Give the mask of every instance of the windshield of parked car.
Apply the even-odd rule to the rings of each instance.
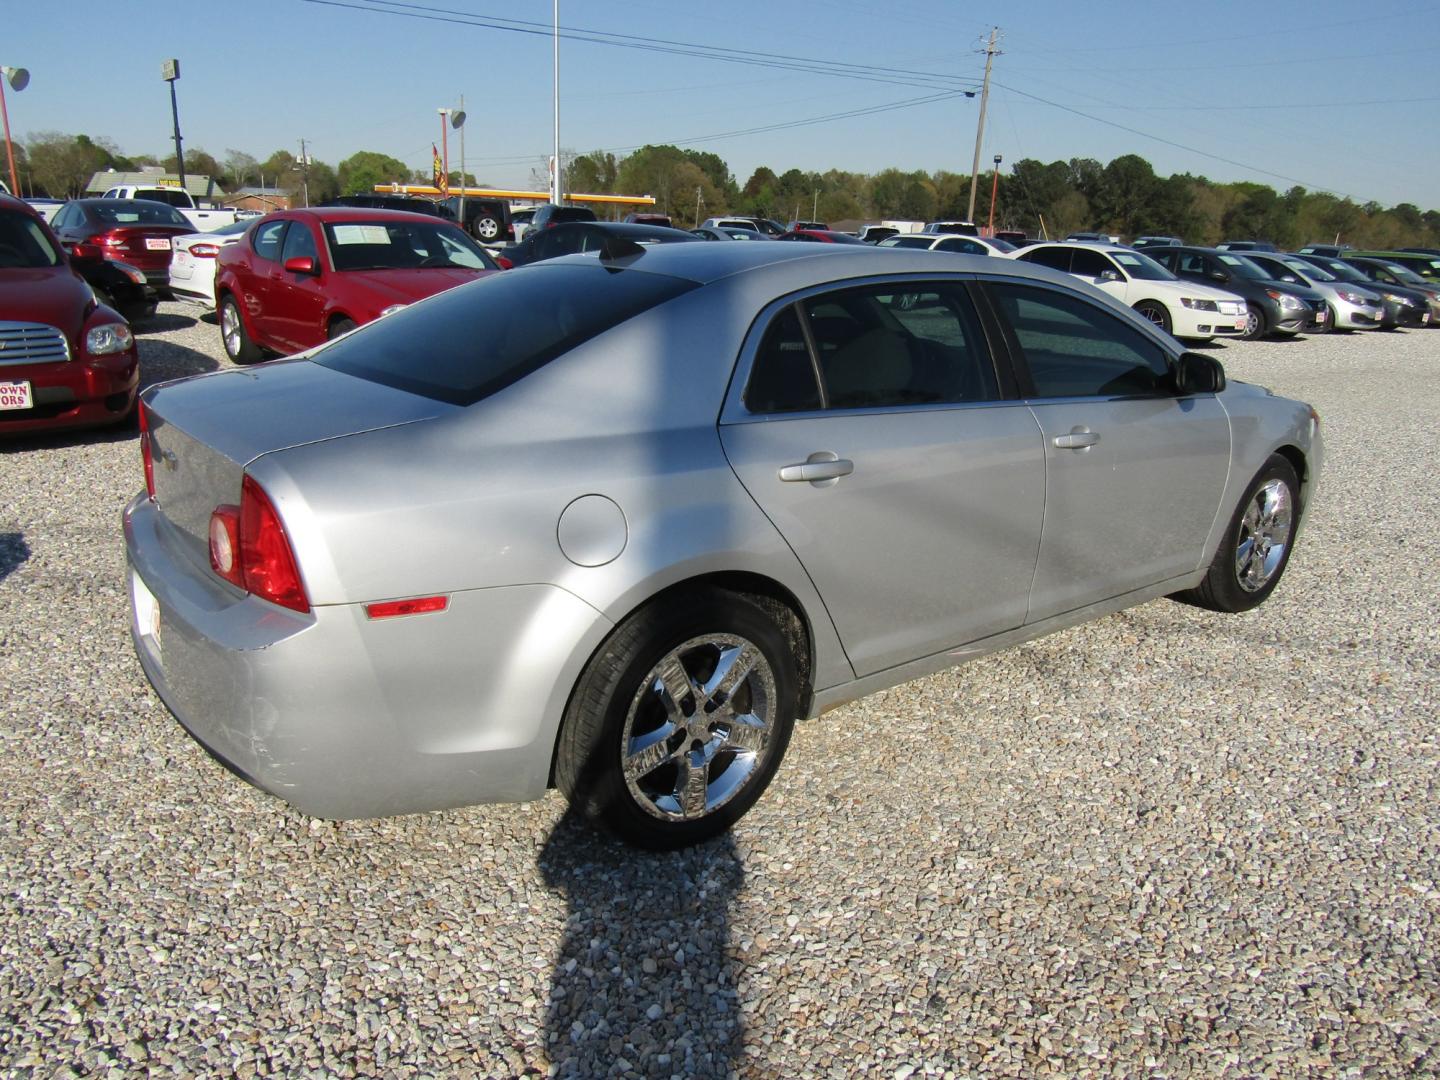
[[[1312,264],[1299,260],[1281,259],[1282,264],[1306,280],[1327,283],[1334,283],[1338,279],[1325,270]]]
[[[326,222],[325,231],[334,266],[337,271],[449,268],[480,270],[499,269],[493,259],[457,227],[441,223],[403,221],[347,222]]]
[[[1130,277],[1143,280],[1151,280],[1174,281],[1179,279],[1163,266],[1152,258],[1139,252],[1127,251],[1109,251],[1108,255],[1123,267],[1125,271]]]
[[[89,211],[102,222],[117,225],[179,225],[191,228],[191,224],[178,210],[164,203],[140,199],[132,200],[111,200],[89,204]]]
[[[1425,278],[1411,270],[1398,264],[1388,262],[1380,264],[1399,281],[1407,285],[1416,285],[1425,286],[1430,284]]]
[[[1366,284],[1370,282],[1369,278],[1354,267],[1339,258],[1320,257],[1313,261],[1323,267],[1331,273],[1339,280],[1359,284]]]
[[[698,287],[693,281],[639,271],[615,272],[598,264],[541,263],[485,278],[439,294],[421,304],[376,321],[316,352],[314,362],[350,375],[456,405],[471,405],[534,371],[568,351],[644,311]]]
[[[59,264],[59,254],[49,240],[39,223],[27,215],[10,212],[0,212],[0,269],[29,269],[51,267]]]
[[[1237,277],[1255,280],[1269,280],[1274,276],[1261,265],[1247,258],[1238,255],[1222,254],[1218,258]]]

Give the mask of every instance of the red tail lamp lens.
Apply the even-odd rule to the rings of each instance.
[[[310,606],[298,570],[289,538],[279,517],[263,488],[248,474],[243,481],[239,520],[239,548],[246,589],[255,595],[296,611],[309,612]]]
[[[139,427],[140,431],[139,440],[144,472],[147,494],[152,501],[156,498],[152,447],[147,417],[147,411],[142,401],[136,405],[139,412]]]
[[[190,246],[188,250],[193,257],[200,258],[212,258],[217,257],[220,250],[218,245],[198,243]]]
[[[209,527],[209,545],[211,566],[222,578],[244,589],[244,573],[240,558],[240,508],[233,505],[224,505],[217,508],[212,514]]]

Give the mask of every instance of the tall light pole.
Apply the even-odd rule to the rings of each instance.
[[[997,27],[992,29],[986,49],[986,60],[972,170],[967,217],[966,220],[973,222],[976,199],[976,185],[982,147],[991,71],[994,56],[998,51],[996,47],[999,31]]]
[[[180,67],[178,59],[172,58],[162,61],[162,79],[169,83],[172,108],[173,134],[176,151],[179,184],[182,190],[186,190],[186,184],[180,128],[178,118],[178,106],[175,85],[180,76]]]
[[[994,234],[995,205],[998,194],[998,174],[999,168],[1002,162],[1002,155],[996,154],[993,159],[994,163],[994,169],[992,185],[992,196],[990,205],[989,220],[989,231],[992,238]]]
[[[461,181],[461,188],[459,210],[459,217],[463,228],[466,221],[465,212],[465,205],[467,181],[465,163],[465,154],[464,125],[466,118],[466,114],[464,110],[464,97],[463,93],[460,97],[460,108],[451,115],[451,125],[460,131],[461,157],[460,163]]]
[[[442,152],[442,173],[439,187],[442,197],[448,196],[449,190],[448,143],[448,130],[447,119],[453,110],[442,107],[436,110],[440,116]]]
[[[562,180],[562,168],[560,156],[560,123],[559,78],[560,65],[559,56],[559,0],[553,0],[553,97],[554,103],[553,140],[553,157],[551,195],[551,202],[557,205],[561,202]]]
[[[27,69],[14,67],[0,67],[0,114],[3,118],[6,151],[12,194],[18,198],[21,194],[18,183],[8,120],[8,111],[5,104],[4,93],[4,83],[8,82],[16,92],[23,91],[29,82],[29,73]]]

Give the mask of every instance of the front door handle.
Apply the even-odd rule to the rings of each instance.
[[[809,482],[822,486],[829,486],[842,477],[852,474],[855,466],[851,460],[839,458],[835,453],[828,451],[822,451],[811,453],[805,462],[782,467],[779,472],[779,479],[784,482]]]
[[[1070,433],[1055,436],[1052,443],[1058,448],[1076,450],[1084,450],[1100,442],[1100,434],[1081,427],[1075,427]]]

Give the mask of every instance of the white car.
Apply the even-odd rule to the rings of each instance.
[[[988,256],[1012,257],[1017,248],[1006,241],[967,235],[921,233],[891,236],[876,245],[883,248],[898,247],[902,248],[921,249]]]
[[[200,232],[176,236],[172,243],[172,254],[169,272],[169,287],[176,299],[201,305],[212,310],[216,307],[214,284],[218,256],[221,249],[238,241],[255,219],[246,219],[237,221],[210,232]]]
[[[1232,293],[1177,277],[1153,259],[1138,251],[1116,245],[1066,241],[1033,245],[1018,251],[1012,258],[1058,269],[1087,281],[1127,305],[1178,339],[1207,340],[1217,336],[1240,337],[1245,330],[1247,319],[1246,301]]]

